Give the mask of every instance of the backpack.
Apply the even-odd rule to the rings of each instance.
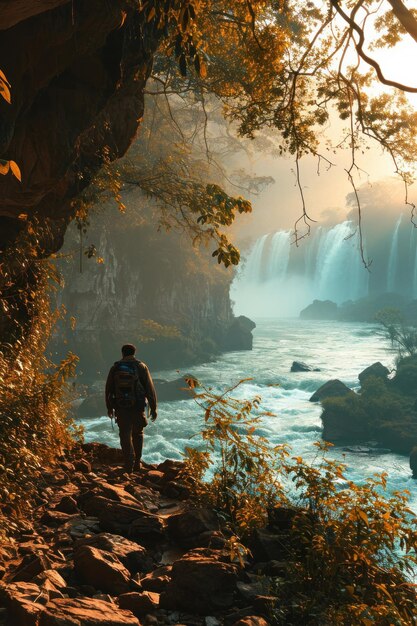
[[[113,374],[114,382],[114,400],[116,408],[138,408],[142,403],[144,407],[146,402],[145,395],[145,391],[140,381],[139,374],[138,362],[132,361],[119,361],[114,364],[115,369]]]

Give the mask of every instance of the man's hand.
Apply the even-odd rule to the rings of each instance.
[[[155,421],[157,418],[157,411],[155,411],[151,413],[151,418],[150,418],[152,422],[156,422]]]
[[[114,409],[110,409],[112,410],[108,410],[108,417],[110,418],[114,418]]]

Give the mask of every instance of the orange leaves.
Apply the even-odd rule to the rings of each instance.
[[[20,169],[16,162],[12,160],[9,161],[0,159],[0,173],[1,175],[5,175],[11,172],[15,178],[21,182],[22,178]]]
[[[7,103],[11,104],[11,91],[10,93],[11,86],[6,77],[4,73],[0,70],[0,94]]]

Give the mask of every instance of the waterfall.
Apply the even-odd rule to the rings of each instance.
[[[402,219],[402,213],[396,223],[396,225],[393,234],[390,250],[388,262],[387,277],[387,292],[395,292],[396,288],[396,283],[398,268],[399,239],[399,231]]]
[[[290,238],[291,236],[289,231],[277,231],[272,237],[270,246],[271,248],[270,259],[265,272],[267,280],[278,281],[285,278],[289,261],[291,241]]]

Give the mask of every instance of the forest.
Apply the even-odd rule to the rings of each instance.
[[[142,626],[411,625],[416,621],[417,515],[417,249],[414,181],[417,158],[417,81],[413,61],[417,37],[417,4],[400,0],[228,0],[0,0],[0,626]]]

